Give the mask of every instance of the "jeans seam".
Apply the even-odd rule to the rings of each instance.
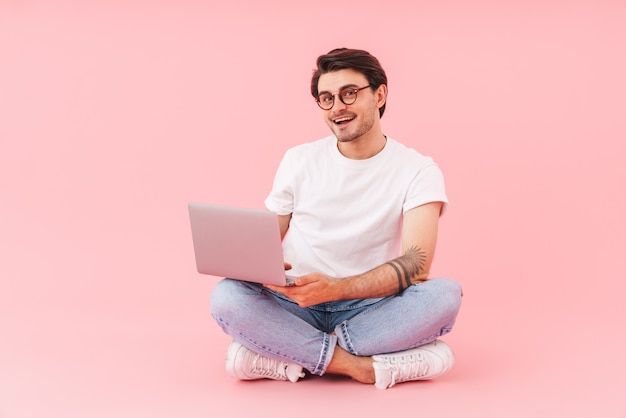
[[[336,337],[326,333],[325,332],[322,344],[321,349],[319,360],[315,368],[311,373],[317,375],[322,376],[325,372],[332,357],[334,353],[334,349],[336,345]],[[333,339],[335,339],[335,345],[332,344]]]
[[[342,347],[349,352],[354,355],[358,355],[351,340],[350,335],[348,331],[348,321],[346,320],[339,324],[341,339],[346,347]]]

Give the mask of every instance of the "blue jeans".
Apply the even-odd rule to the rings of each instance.
[[[450,331],[454,323],[461,304],[462,289],[455,281],[447,279],[433,279],[411,286],[398,295],[377,299],[350,300],[324,303],[308,308],[302,308],[290,299],[259,284],[229,279],[224,279],[217,284],[211,296],[211,313],[222,329],[236,341],[254,351],[276,359],[298,364],[314,374],[321,375],[326,371],[337,344],[353,355],[364,356],[401,351],[425,344]]]

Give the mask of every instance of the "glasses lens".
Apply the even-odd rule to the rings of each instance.
[[[328,93],[324,93],[318,96],[318,103],[321,108],[326,110],[332,108],[334,100],[334,96]]]
[[[358,89],[352,88],[347,88],[342,90],[341,89],[340,95],[343,103],[346,104],[352,104],[356,101]]]

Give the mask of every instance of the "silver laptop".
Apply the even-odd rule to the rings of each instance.
[[[188,206],[197,271],[202,274],[254,282],[284,286],[293,284],[293,277],[287,275],[284,269],[284,262],[278,215],[271,211],[220,206],[189,202]]]

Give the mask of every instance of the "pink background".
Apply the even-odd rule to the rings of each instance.
[[[380,416],[399,414],[446,417],[626,417],[626,361],[624,279],[626,188],[626,2],[616,0],[532,1],[386,1],[377,6],[363,1],[153,1],[0,0],[0,417],[185,417],[238,416],[246,410],[259,417]],[[436,381],[400,385],[384,392],[337,377],[311,378],[295,384],[265,381],[240,383],[226,375],[222,361],[229,341],[209,316],[209,294],[217,279],[196,274],[185,204],[192,200],[260,208],[285,148],[329,133],[307,89],[316,56],[340,45],[367,49],[382,61],[391,82],[384,132],[434,157],[445,172],[451,207],[443,219],[433,275],[453,277],[462,283],[466,294],[456,329],[446,338],[458,355],[455,369]]]

